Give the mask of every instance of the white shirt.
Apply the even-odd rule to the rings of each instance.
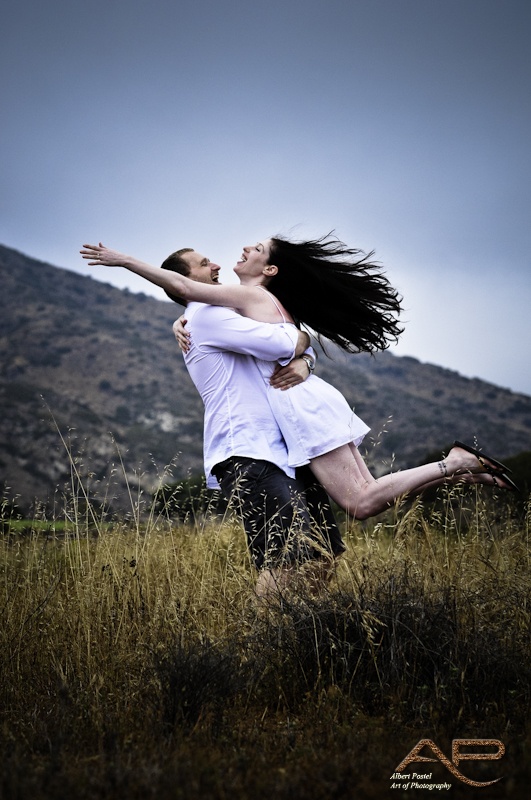
[[[191,348],[184,358],[191,377],[203,400],[205,407],[204,430],[204,462],[208,488],[218,488],[218,483],[211,471],[214,466],[232,456],[242,456],[274,463],[292,478],[295,472],[288,466],[287,449],[267,398],[267,387],[254,359],[287,363],[294,357],[299,333],[290,323],[260,323],[240,315],[231,309],[194,302],[187,305],[186,316],[191,337]]]

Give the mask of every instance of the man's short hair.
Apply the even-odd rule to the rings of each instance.
[[[161,268],[169,270],[188,277],[190,273],[190,267],[185,259],[181,258],[185,253],[194,252],[193,248],[182,248],[168,256],[161,265]],[[168,297],[175,302],[182,305],[186,305],[185,301],[178,296],[173,294],[166,290],[164,290]]]

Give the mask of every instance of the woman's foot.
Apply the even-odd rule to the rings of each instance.
[[[520,492],[519,487],[513,482],[511,478],[504,473],[492,475],[495,485],[503,489],[514,492]]]
[[[511,469],[495,459],[483,453],[479,450],[471,446],[460,441],[456,440],[453,445],[453,447],[458,447],[475,456],[487,472],[495,475],[501,473],[510,473]]]
[[[468,485],[479,484],[514,492],[518,492],[519,489],[516,485],[508,476],[503,473],[499,473],[495,475],[488,472],[472,474],[470,472],[455,476],[455,482],[464,483]]]
[[[481,453],[473,448],[460,442],[456,442],[451,449],[443,464],[445,464],[449,475],[458,475],[466,473],[475,474],[487,474],[502,479],[507,479],[506,472],[509,470],[502,463]]]

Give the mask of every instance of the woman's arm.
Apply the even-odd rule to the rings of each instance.
[[[235,309],[244,316],[263,322],[277,322],[278,318],[275,308],[263,293],[257,287],[234,285],[225,286],[201,283],[174,272],[156,267],[106,247],[100,241],[99,245],[85,244],[80,252],[83,258],[92,266],[123,267],[167,291],[183,299],[186,303],[196,301]]]

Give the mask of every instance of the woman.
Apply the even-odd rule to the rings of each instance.
[[[240,286],[225,286],[199,283],[177,273],[153,267],[99,245],[85,245],[81,253],[93,265],[123,266],[183,300],[233,307],[241,314],[261,322],[288,322],[308,325],[317,333],[350,352],[372,352],[385,349],[402,332],[395,319],[401,309],[399,296],[369,257],[328,236],[317,240],[296,243],[277,237],[246,247],[234,269],[240,280]],[[270,398],[279,425],[287,442],[291,467],[309,463],[314,474],[330,496],[352,517],[364,519],[382,512],[401,496],[415,494],[448,480],[497,485],[507,489],[516,488],[506,474],[507,468],[469,446],[456,442],[444,460],[374,478],[359,453],[358,446],[369,429],[351,410],[342,395],[313,374],[307,380],[285,392],[270,391]],[[275,365],[262,362],[258,365],[267,383]]]

